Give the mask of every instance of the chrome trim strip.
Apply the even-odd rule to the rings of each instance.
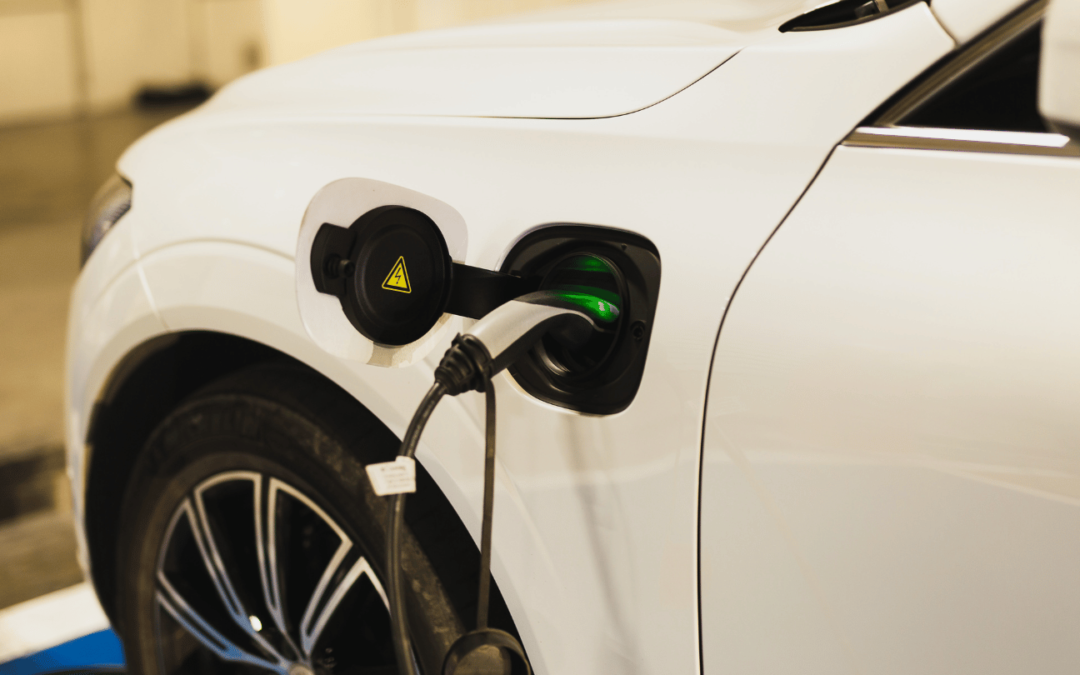
[[[1006,131],[973,129],[962,129],[927,127],[900,127],[883,128],[879,127],[864,127],[857,129],[860,133],[878,136],[891,136],[907,138],[915,138],[952,141],[990,143],[1052,148],[1062,148],[1069,142],[1069,138],[1060,134],[1051,133]]]
[[[842,145],[852,147],[890,148],[1009,154],[1066,157],[1080,157],[1080,147],[1061,134],[959,129],[908,127],[859,127],[844,140]]]

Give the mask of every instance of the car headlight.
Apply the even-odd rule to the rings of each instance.
[[[120,175],[113,175],[95,194],[83,225],[81,241],[81,258],[80,265],[84,265],[90,255],[113,225],[130,209],[132,201],[132,185]]]

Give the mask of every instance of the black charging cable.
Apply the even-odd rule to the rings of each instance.
[[[389,591],[388,600],[392,626],[392,634],[396,658],[401,673],[412,675],[418,672],[405,620],[406,614],[400,563],[401,551],[402,526],[406,493],[391,496],[388,526],[387,571]],[[443,384],[436,382],[428,391],[414,415],[403,440],[398,456],[413,459],[422,432],[435,408],[447,392]]]
[[[486,456],[490,456],[493,472],[494,460],[494,394],[489,372],[491,360],[485,347],[475,337],[458,336],[435,372],[435,382],[425,395],[408,426],[398,456],[413,459],[422,433],[439,402],[447,395],[455,395],[474,389],[485,389],[488,393]],[[419,672],[408,633],[401,564],[401,544],[406,493],[392,495],[389,514],[387,560],[388,598],[392,624],[392,634],[399,672],[405,675],[414,675]],[[490,521],[487,495],[489,487],[485,468],[485,514],[481,566],[483,575],[485,559],[490,562]],[[481,578],[482,613],[486,623],[486,606],[489,584]]]
[[[481,556],[477,616],[477,630],[485,630],[488,626],[488,619],[490,584],[491,545],[493,521],[496,432],[496,403],[493,383],[490,377],[486,377],[484,383],[485,405],[485,460],[483,514],[481,544]]]
[[[467,334],[457,336],[435,371],[435,382],[425,395],[408,426],[398,457],[413,459],[423,430],[439,402],[447,395],[454,396],[471,390],[485,393],[485,470],[480,572],[476,628],[458,639],[447,654],[443,666],[443,675],[452,675],[465,658],[482,647],[499,648],[498,664],[505,664],[503,655],[508,652],[517,656],[531,675],[531,667],[518,640],[504,631],[489,627],[490,573],[495,479],[496,417],[495,395],[492,377],[527,351],[542,337],[549,334],[570,346],[581,346],[597,327],[579,299],[567,300],[564,294],[541,291],[526,295],[504,304],[480,321]],[[401,559],[401,544],[406,493],[392,495],[389,512],[387,559],[388,593],[394,647],[400,675],[415,675],[419,672],[409,636]]]
[[[458,337],[436,371],[436,381],[423,398],[405,434],[399,456],[413,458],[422,432],[435,408],[445,395],[480,389],[485,394],[485,466],[481,550],[476,629],[465,634],[452,646],[444,661],[443,674],[452,675],[458,666],[470,653],[483,646],[497,647],[515,654],[525,665],[526,672],[531,674],[531,668],[520,644],[512,635],[488,626],[490,600],[492,537],[495,482],[496,432],[496,398],[490,370],[491,360],[482,344],[473,335]],[[407,627],[402,571],[400,566],[405,494],[392,496],[388,527],[388,597],[393,626],[392,633],[399,672],[415,674],[418,670]],[[501,655],[497,663],[503,664]]]

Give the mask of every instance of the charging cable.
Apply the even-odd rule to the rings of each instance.
[[[469,654],[485,646],[499,648],[517,654],[529,674],[531,670],[520,643],[510,634],[487,626],[490,588],[490,569],[495,467],[495,396],[492,377],[522,356],[544,336],[549,335],[570,349],[581,347],[601,324],[613,322],[618,314],[617,308],[597,297],[578,292],[538,291],[509,301],[489,313],[464,334],[456,337],[435,371],[435,382],[420,403],[406,431],[397,461],[383,464],[400,467],[402,458],[411,466],[420,437],[431,415],[442,398],[476,390],[485,393],[486,411],[484,493],[481,541],[481,562],[476,629],[465,634],[452,646],[444,661],[443,675],[451,675]],[[419,671],[408,633],[402,570],[400,566],[403,519],[406,493],[416,490],[404,489],[392,496],[389,512],[387,561],[388,591],[394,646],[400,675],[416,675]],[[370,465],[367,472],[375,478],[372,469],[383,465]],[[505,663],[500,655],[500,668]]]

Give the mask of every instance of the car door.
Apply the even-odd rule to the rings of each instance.
[[[723,322],[712,369],[706,416],[701,486],[700,555],[703,671],[707,673],[1074,673],[1080,658],[1080,292],[1080,155],[1067,138],[1043,130],[1035,106],[1041,3],[1035,3],[909,85],[837,148],[816,180],[749,269]]]

